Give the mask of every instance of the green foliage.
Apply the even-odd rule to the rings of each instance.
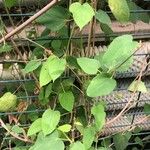
[[[67,10],[60,6],[56,6],[54,7],[45,13],[40,17],[36,20],[39,23],[44,25],[49,29],[53,31],[57,31],[64,27],[66,23],[69,18],[69,14]]]
[[[144,112],[146,115],[150,115],[150,104],[147,104],[147,102],[144,106]]]
[[[99,61],[98,61],[94,59],[90,59],[85,57],[80,57],[82,58],[77,58],[77,61],[79,65],[84,72],[88,74],[92,74],[90,75],[95,74],[97,73],[100,66]]]
[[[67,92],[63,92],[59,94],[59,98],[58,98],[60,103],[62,107],[68,111],[70,111],[71,112],[73,108],[74,102],[74,98],[75,100],[73,93],[70,91],[65,91]]]
[[[40,73],[40,79],[39,77],[40,83],[40,85],[41,87],[47,84],[53,80],[54,82],[58,77],[62,76],[61,75],[64,71],[66,67],[66,60],[64,59],[60,59],[54,55],[51,55],[47,60],[47,61],[43,63]]]
[[[111,22],[110,18],[106,12],[102,10],[98,10],[95,15],[96,19],[101,23],[109,26],[110,27],[111,26]]]
[[[71,145],[69,150],[80,150],[78,149],[82,150],[86,150],[84,146],[81,142],[77,141],[78,142],[75,142]]]
[[[12,49],[13,48],[9,45],[7,44],[1,45],[0,43],[0,54],[6,52],[10,52]]]
[[[47,64],[49,74],[54,82],[58,77],[60,77],[60,75],[64,72],[66,65],[66,60],[64,59],[60,59],[54,55],[53,55],[49,57],[46,62]]]
[[[29,104],[27,111],[31,111],[43,109],[47,111],[37,113],[35,112],[28,115],[21,114],[18,118],[20,124],[32,123],[27,132],[27,136],[34,141],[33,145],[26,145],[30,146],[29,150],[39,150],[43,149],[48,150],[62,150],[66,149],[73,150],[112,150],[112,148],[119,150],[126,149],[130,139],[142,147],[143,147],[142,139],[140,139],[137,135],[136,138],[131,138],[131,132],[121,133],[99,140],[98,134],[99,136],[106,123],[105,99],[99,102],[98,97],[108,95],[115,89],[117,82],[114,77],[116,72],[122,72],[128,70],[133,61],[133,55],[138,47],[139,46],[138,42],[133,41],[133,37],[130,35],[122,35],[114,39],[105,50],[96,56],[87,51],[84,51],[85,43],[82,36],[76,41],[72,37],[77,35],[81,35],[82,30],[91,20],[92,26],[94,22],[93,16],[99,23],[100,28],[107,34],[111,34],[113,32],[111,28],[111,19],[102,7],[98,11],[92,5],[92,1],[88,1],[81,3],[73,1],[73,3],[68,5],[69,9],[64,8],[63,2],[58,3],[62,6],[54,6],[36,20],[36,22],[45,26],[46,28],[39,38],[48,38],[51,34],[61,38],[60,39],[46,40],[35,40],[38,45],[32,44],[34,47],[33,53],[29,59],[30,60],[23,69],[25,74],[34,71],[34,75],[39,79],[40,89],[36,89],[34,84],[25,85],[25,92],[16,91],[19,96],[27,95],[35,92],[39,94],[38,99],[34,100],[32,104]],[[146,22],[149,20],[149,16],[144,16],[145,13],[135,14],[134,13],[130,14],[129,11],[135,9],[144,10],[133,2],[126,0],[101,0],[99,4],[107,3],[116,19],[123,23],[130,20],[134,22],[140,19]],[[17,104],[17,96],[8,92],[3,95],[0,99],[0,112],[14,111]],[[135,81],[130,85],[128,90],[133,91],[147,92],[144,82],[140,81],[140,82]],[[18,136],[23,138],[25,134],[26,130],[22,127],[18,125],[8,125],[7,127]],[[0,47],[0,53],[6,53],[11,51],[13,47],[5,42]],[[19,145],[25,145],[25,144],[12,139],[15,149],[25,149]],[[11,8],[17,2],[15,1],[5,0],[7,8]],[[89,32],[88,45],[92,44],[93,39],[90,37],[94,31],[94,29]],[[145,104],[144,111],[149,116],[149,104]],[[0,33],[1,35],[5,34],[3,27],[0,26]],[[45,52],[39,45],[40,45],[45,47]],[[71,29],[71,32],[68,31],[68,24]],[[81,71],[85,72],[82,75]],[[112,136],[113,138],[113,144],[112,144]],[[74,26],[75,22],[77,26]],[[31,32],[30,39],[32,36]]]
[[[58,127],[57,129],[63,132],[69,132],[71,129],[71,125],[67,124],[65,124],[63,125]]]
[[[40,84],[41,87],[47,84],[51,81],[52,81],[52,77],[50,75],[48,69],[48,64],[45,62],[44,62],[41,69],[40,74],[39,80]]]
[[[148,92],[147,91],[147,89],[144,82],[136,80],[132,82],[128,88],[128,90],[134,92],[138,91],[144,93]]]
[[[75,22],[80,28],[81,31],[82,29],[82,28],[90,22],[92,18],[95,14],[93,8],[87,3],[81,4],[78,2],[74,2],[76,3],[71,4],[69,8],[69,11],[73,14],[73,18]]]
[[[100,103],[98,103],[98,104],[92,107],[91,110],[91,114],[93,114],[95,119],[95,124],[94,122],[97,131],[101,131],[103,127],[105,124],[106,114],[104,110],[104,106]]]
[[[116,86],[116,81],[113,79],[102,74],[98,74],[97,76],[93,78],[88,87],[86,92],[89,97],[94,97],[106,95],[112,92]]]
[[[124,71],[128,69],[131,65],[133,61],[133,57],[131,57],[134,51],[139,46],[138,42],[134,42],[133,39],[134,38],[130,35],[122,35],[124,36],[120,36],[114,39],[108,47],[108,48],[105,54],[103,55],[102,62],[106,68],[110,69],[108,70],[113,70],[117,69],[119,71]]]
[[[39,150],[43,149],[48,150],[56,150],[54,149],[60,150],[64,150],[64,145],[63,141],[59,138],[58,134],[56,131],[51,134],[47,136],[43,136],[45,135],[41,132],[39,133],[36,141],[34,145],[32,147],[31,146],[29,150]]]
[[[17,4],[17,0],[4,0],[4,3],[6,7],[10,8],[16,5],[14,4]]]
[[[85,147],[85,149],[89,149],[91,146],[95,138],[96,131],[95,131],[94,127],[90,126],[90,127],[85,128],[83,132],[83,143]]]
[[[32,60],[29,62],[28,63],[25,67],[23,71],[26,73],[27,73],[31,72],[35,70],[41,65],[41,61],[33,60]]]
[[[28,131],[27,135],[30,136],[39,132],[43,129],[42,128],[41,124],[42,118],[39,118],[33,122]]]
[[[125,132],[127,133],[119,133],[115,135],[114,134],[113,140],[116,150],[125,150],[128,145],[128,142],[131,137],[131,133],[129,132]]]
[[[128,5],[126,0],[120,0],[122,1],[118,0],[108,0],[108,3],[111,10],[113,14],[117,20],[123,23],[129,21],[130,14]]]
[[[146,23],[149,23],[150,19],[150,17],[146,12],[142,12],[140,13],[131,13],[130,16],[130,21],[135,22],[140,20]],[[133,1],[128,0],[128,5],[131,11],[132,10],[136,10],[143,11],[145,10],[135,4]]]
[[[58,111],[54,111],[50,109],[48,109],[43,113],[42,118],[41,124],[42,126],[42,130],[45,136],[46,135],[47,135],[53,132],[56,128],[56,127],[58,124],[60,120],[60,112]]]

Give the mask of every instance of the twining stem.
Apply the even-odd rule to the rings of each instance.
[[[47,11],[53,6],[61,0],[54,0],[52,1],[48,4],[42,9],[27,20],[15,29],[13,30],[2,38],[0,40],[0,44],[17,33],[22,30],[28,25],[36,19]]]

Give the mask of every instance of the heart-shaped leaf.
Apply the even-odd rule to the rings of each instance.
[[[126,0],[108,0],[108,3],[111,10],[116,19],[121,22],[127,22],[129,19],[130,15],[130,11]]]
[[[76,3],[71,4],[69,10],[73,15],[73,18],[75,22],[80,28],[81,31],[83,27],[90,22],[92,18],[95,14],[93,9],[88,3],[84,3],[82,6],[79,2],[74,2]]]
[[[53,55],[49,57],[46,62],[48,67],[49,74],[51,77],[54,82],[64,71],[66,66],[66,60],[64,59],[60,59],[54,55]]]
[[[90,75],[95,74],[96,74],[100,66],[99,61],[95,59],[85,58],[87,57],[83,57],[81,58],[77,58],[77,61],[79,65],[84,72],[88,74],[92,74]]]
[[[54,130],[59,122],[60,118],[60,112],[58,111],[54,111],[50,109],[48,109],[43,113],[42,118],[42,130],[45,136],[46,135],[47,135],[54,131]]]
[[[106,95],[112,92],[116,86],[116,82],[115,80],[99,74],[98,76],[97,74],[97,76],[93,78],[88,87],[86,92],[89,97],[94,97]]]
[[[47,62],[43,63],[40,73],[39,82],[40,80],[40,87],[41,87],[47,84],[51,81],[52,81],[52,79],[50,75],[49,74],[47,63],[45,63]]]
[[[72,111],[74,103],[74,96],[72,92],[71,91],[67,91],[67,92],[60,93],[59,96],[59,101],[62,107],[68,111]]]

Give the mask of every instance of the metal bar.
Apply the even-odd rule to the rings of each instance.
[[[27,13],[21,14],[17,14],[13,13],[15,14],[9,14],[11,17],[29,17],[34,15],[34,13]],[[150,10],[131,10],[130,13],[149,13],[150,11]],[[4,14],[0,14],[1,17],[8,17],[8,14]],[[112,14],[112,12],[110,11],[106,11],[107,14]]]
[[[55,36],[51,36],[47,38],[42,38],[32,39],[30,40],[36,41],[51,40],[68,40],[69,38],[70,37],[55,37],[57,36],[53,37]],[[124,34],[126,33],[116,33],[108,35],[102,34],[104,35],[100,34],[96,34],[95,37],[96,38],[104,38],[105,39],[107,37],[111,38],[112,37],[116,37]],[[134,38],[135,39],[138,35],[140,39],[141,38],[143,38],[141,37],[146,38],[150,38],[150,33],[135,33],[137,34],[133,33],[130,33],[130,36],[131,34]],[[22,38],[18,39],[14,39],[15,42],[17,42],[21,40],[22,41],[28,41],[25,39]],[[81,39],[81,37],[77,36],[73,36],[75,37],[71,37],[71,39],[75,40],[76,39]],[[82,39],[86,39],[89,37],[85,35],[84,36],[83,34]],[[6,41],[11,41],[9,39]],[[143,37],[144,35],[146,37]]]
[[[23,82],[27,82],[36,81],[33,79],[22,79],[18,80],[0,80],[0,83],[10,83]]]

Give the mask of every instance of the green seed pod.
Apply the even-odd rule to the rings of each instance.
[[[5,93],[0,99],[0,112],[6,112],[15,110],[17,103],[17,96],[9,92]]]

